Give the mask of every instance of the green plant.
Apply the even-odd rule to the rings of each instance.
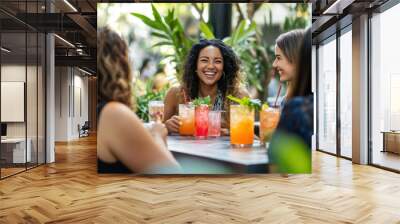
[[[178,74],[177,78],[181,81],[181,76],[183,72],[183,68],[186,57],[192,46],[194,42],[193,40],[186,36],[183,27],[181,23],[176,16],[174,9],[168,10],[167,16],[161,16],[160,14],[152,3],[152,11],[154,19],[150,19],[150,18],[144,15],[137,13],[132,13],[130,14],[140,19],[144,23],[155,30],[151,31],[151,35],[159,38],[161,40],[159,42],[153,45],[153,47],[162,46],[169,46],[173,48],[175,53],[174,54],[166,55],[166,57],[171,58],[176,64],[175,68]]]
[[[146,89],[145,94],[136,97],[136,113],[140,119],[141,119],[145,122],[149,122],[148,111],[148,104],[150,101],[157,100],[163,100],[169,87],[167,85],[165,88],[158,92],[152,90],[153,83],[151,80],[146,83]]]
[[[299,3],[297,4],[289,7],[289,9],[294,16],[290,16],[286,17],[284,22],[283,25],[283,31],[286,32],[294,29],[307,27],[309,20],[308,21],[309,16],[308,5]]]
[[[231,95],[227,96],[227,98],[231,100],[233,100],[232,101],[244,106],[248,106],[248,107],[257,111],[259,111],[260,110],[262,106],[261,105],[261,101],[258,99],[251,99],[247,97],[243,97],[242,99],[235,97]]]
[[[194,100],[193,103],[195,106],[206,105],[211,106],[211,100],[210,96],[206,96],[208,97],[199,97]]]
[[[240,19],[237,24],[231,35],[223,39],[226,44],[232,47],[240,59],[242,72],[245,74],[247,84],[256,89],[258,98],[265,99],[269,96],[267,88],[273,74],[272,63],[274,56],[274,44],[265,42],[266,38],[270,36],[277,24],[266,24],[261,30],[252,19],[257,10],[262,9],[261,4],[249,4],[250,9],[246,17],[244,12],[240,11]],[[185,59],[193,44],[196,40],[189,38],[185,33],[181,23],[176,17],[174,10],[169,10],[166,16],[161,16],[153,4],[152,7],[154,20],[137,13],[131,13],[140,19],[147,25],[153,29],[152,34],[161,40],[153,46],[171,46],[175,52],[165,57],[171,57],[176,64],[177,78],[181,81]],[[275,30],[276,35],[295,28],[304,28],[308,23],[309,14],[308,9],[308,4],[297,4],[293,6],[289,6],[292,16],[286,17],[283,27],[278,26],[279,30]],[[200,34],[203,38],[210,39],[216,38],[210,25],[201,20],[200,25]],[[238,11],[241,7],[236,7]],[[273,17],[271,12],[270,17]]]

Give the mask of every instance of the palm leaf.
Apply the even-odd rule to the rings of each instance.
[[[246,20],[242,20],[239,24],[239,25],[236,30],[235,30],[231,36],[232,38],[232,43],[230,44],[235,45],[237,44],[237,41],[244,29],[246,24]]]
[[[168,28],[161,16],[153,4],[151,4],[152,8],[152,12],[155,20],[155,22],[159,23],[162,28],[164,31],[164,32],[168,33]]]
[[[240,43],[245,40],[256,34],[256,27],[257,27],[255,23],[256,22],[252,22],[248,28],[243,30],[239,35],[237,38],[237,43]]]
[[[162,25],[152,20],[146,16],[138,13],[132,13],[130,14],[140,19],[142,22],[151,27],[158,30],[163,30]]]
[[[160,38],[169,40],[171,38],[169,36],[163,33],[152,31],[151,34],[153,36],[159,37]]]
[[[206,39],[215,39],[215,37],[213,33],[208,25],[209,24],[207,24],[202,21],[201,23],[200,21],[200,29],[201,31],[204,35]]]
[[[232,46],[232,37],[230,36],[226,37],[223,39],[223,42],[229,46],[233,47]]]
[[[152,47],[156,47],[160,46],[169,45],[169,46],[173,45],[173,43],[169,41],[162,41],[157,43],[153,45],[152,46]]]

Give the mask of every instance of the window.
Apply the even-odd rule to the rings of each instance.
[[[336,153],[336,90],[336,35],[331,38],[325,43],[321,44],[318,49],[318,119],[318,149],[324,151],[332,153]]]
[[[349,30],[344,31],[345,33],[340,36],[340,136],[340,150],[341,156],[352,158],[352,38],[351,25]]]
[[[5,21],[10,22],[0,24],[0,65],[1,99],[8,99],[8,103],[3,100],[0,106],[1,114],[7,114],[1,118],[1,123],[5,130],[2,134],[2,142],[0,145],[0,178],[4,178],[37,166],[45,162],[45,60],[46,56],[45,47],[46,42],[44,34],[32,27],[28,26],[23,22],[8,14],[0,11],[0,17]],[[25,13],[38,13],[44,10],[40,7],[46,3],[43,1],[36,1],[32,2],[20,1],[2,2],[1,6],[9,6],[15,10],[17,6],[21,17]],[[18,109],[10,110],[12,103]],[[15,99],[14,102],[9,99]]]
[[[395,153],[400,153],[400,102],[399,98],[400,94],[400,64],[398,58],[398,52],[400,52],[400,45],[397,43],[400,38],[400,34],[396,28],[400,19],[400,6],[399,4],[381,13],[374,15],[371,19],[371,89],[371,109],[370,113],[372,125],[371,126],[372,156],[371,154],[373,164],[397,170],[400,170],[400,155]],[[392,131],[399,131],[398,134],[390,132]]]

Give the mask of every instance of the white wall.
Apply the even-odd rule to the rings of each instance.
[[[88,78],[83,76],[84,74],[75,68],[69,67],[56,67],[56,75],[55,108],[55,124],[56,122],[55,141],[70,141],[79,137],[78,128],[78,124],[83,125],[88,119]]]
[[[55,141],[68,141],[68,120],[69,114],[68,107],[68,102],[69,98],[68,94],[69,82],[70,84],[68,73],[68,67],[56,67],[55,70]]]
[[[35,162],[38,157],[39,159],[38,163],[44,163],[45,144],[44,139],[44,127],[45,123],[44,118],[44,88],[42,67],[29,65],[27,66],[19,64],[3,64],[1,67],[2,81],[8,81],[13,82],[17,81],[26,83],[26,108],[25,103],[21,109],[22,114],[26,112],[26,121],[20,122],[7,122],[7,137],[14,138],[25,138],[25,134],[29,140],[32,153],[32,161]],[[12,110],[11,108],[3,107],[0,110]],[[2,98],[7,96],[2,95]]]
[[[14,64],[16,65],[2,65],[1,68],[1,80],[4,81],[16,81],[25,82],[26,69],[25,65],[20,65]],[[25,123],[23,122],[9,122],[11,123],[7,123],[7,136],[10,137],[25,137]],[[1,108],[1,110],[5,110],[8,108]]]

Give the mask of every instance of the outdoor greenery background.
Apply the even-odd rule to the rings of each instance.
[[[128,43],[130,51],[130,58],[135,78],[134,81],[137,113],[143,120],[147,120],[147,104],[149,100],[163,99],[168,86],[156,92],[153,87],[153,79],[140,79],[139,69],[146,58],[150,59],[153,65],[159,67],[159,72],[163,73],[168,81],[169,85],[177,85],[182,75],[183,64],[192,44],[197,42],[201,38],[214,39],[213,29],[208,20],[210,3],[188,3],[182,4],[160,3],[155,4],[145,3],[100,3],[98,7],[98,27],[108,26],[125,38]],[[231,26],[231,35],[223,39],[226,44],[230,45],[241,59],[241,71],[245,78],[245,83],[252,97],[270,101],[276,97],[276,90],[278,82],[270,82],[275,74],[272,65],[274,58],[274,50],[275,40],[280,34],[296,28],[304,28],[311,25],[310,4],[292,3],[232,3],[232,24],[226,24]]]

